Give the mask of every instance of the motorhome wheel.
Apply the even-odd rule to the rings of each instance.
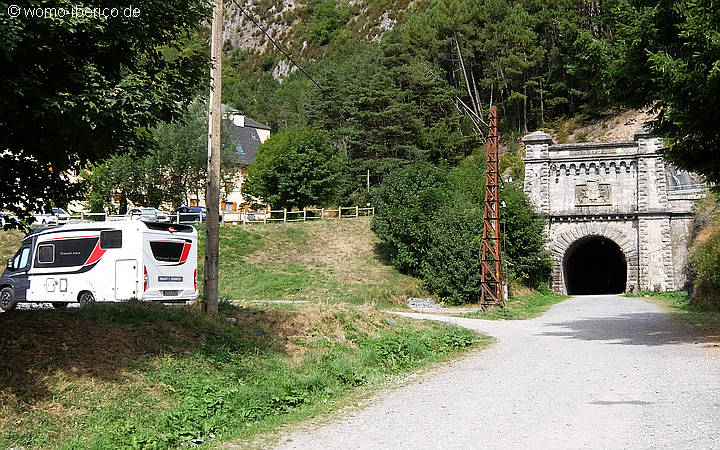
[[[14,298],[14,293],[12,287],[4,287],[0,292],[0,309],[4,311],[10,311],[16,308],[17,304]]]
[[[80,294],[78,301],[81,307],[84,307],[95,302],[95,299],[92,293],[87,291],[85,291]]]

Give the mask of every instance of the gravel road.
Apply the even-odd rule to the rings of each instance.
[[[325,427],[284,436],[277,449],[372,449],[463,448],[508,449],[620,448],[720,449],[720,356],[654,305],[641,300],[614,296],[581,296],[556,305],[542,317],[524,321],[485,321],[408,313],[404,316],[448,321],[497,337],[497,343],[486,350],[452,364],[406,387],[382,393],[373,398],[368,407]]]

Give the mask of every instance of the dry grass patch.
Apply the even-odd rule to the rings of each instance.
[[[259,238],[260,243],[242,254],[234,254],[255,271],[242,286],[232,286],[237,294],[228,294],[231,299],[305,299],[313,301],[349,301],[353,303],[382,303],[403,304],[409,296],[423,296],[427,295],[415,278],[401,274],[386,261],[379,249],[380,241],[370,229],[371,217],[336,220],[321,220],[303,223],[255,225],[243,229]],[[221,266],[225,267],[223,276],[232,277],[232,269],[239,265],[221,252]],[[262,296],[257,293],[261,289],[253,287],[256,280],[269,289],[261,290]],[[272,286],[276,281],[278,285],[277,294],[273,295]],[[282,278],[297,287],[293,290]]]
[[[326,411],[355,388],[382,382],[395,375],[440,360],[485,341],[475,333],[445,324],[397,319],[373,308],[354,308],[347,305],[237,306],[222,302],[218,316],[210,316],[188,307],[165,308],[159,305],[139,303],[95,305],[84,309],[16,311],[0,316],[0,326],[6,332],[0,340],[0,448],[110,448],[125,447],[179,448],[205,442],[247,437],[285,423],[297,421]]]
[[[0,262],[2,262],[4,268],[4,263],[15,254],[25,234],[18,230],[4,230],[0,229]]]

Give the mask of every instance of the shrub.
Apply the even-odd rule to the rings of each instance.
[[[429,247],[428,242],[430,221],[435,214],[449,202],[450,196],[446,188],[447,176],[443,171],[426,163],[413,163],[388,175],[374,195],[375,214],[371,227],[378,237],[386,242],[389,256],[394,266],[406,273],[417,273]]]
[[[277,133],[260,146],[254,163],[250,166],[245,188],[249,195],[262,198],[275,208],[304,208],[310,205],[326,206],[337,203],[345,189],[345,174],[347,167],[347,156],[334,145],[327,131],[309,128],[301,129],[290,128]]]
[[[510,275],[527,286],[535,288],[541,283],[547,281],[552,267],[552,258],[549,252],[544,247],[547,239],[545,231],[545,220],[540,214],[536,213],[530,200],[520,188],[511,184],[506,184],[501,194],[501,199],[505,203],[501,218],[504,236],[503,243],[503,252],[508,264]]]
[[[483,216],[485,165],[483,155],[475,155],[449,171],[424,164],[413,164],[390,175],[379,188],[376,200],[376,217],[373,223],[373,231],[389,245],[393,264],[400,269],[421,277],[431,291],[451,303],[476,302],[480,296],[481,269],[480,257]],[[550,254],[544,249],[546,239],[544,218],[535,212],[532,204],[520,188],[512,184],[505,184],[500,196],[506,206],[500,211],[504,236],[502,248],[507,267],[506,276],[533,287],[547,280],[551,266]]]
[[[442,298],[446,299],[451,303],[459,303],[475,301],[480,298],[481,280],[481,270],[480,259],[482,220],[483,211],[480,207],[463,209],[457,207],[447,209],[445,213],[433,219],[429,232],[429,247],[422,265],[422,277],[428,288]]]
[[[691,257],[692,270],[694,271],[695,275],[693,286],[693,300],[713,310],[720,310],[720,271],[717,270],[720,266],[720,228],[716,228],[709,231],[710,235],[708,239],[694,247]]]

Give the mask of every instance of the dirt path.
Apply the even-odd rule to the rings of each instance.
[[[321,428],[283,437],[278,449],[354,449],[485,448],[489,449],[628,448],[706,449],[720,448],[720,358],[654,305],[641,300],[614,296],[586,296],[573,298],[554,307],[542,317],[533,320],[497,322],[415,314],[405,316],[449,321],[498,337],[497,344],[476,356],[459,361],[413,385],[378,395],[365,410]]]

